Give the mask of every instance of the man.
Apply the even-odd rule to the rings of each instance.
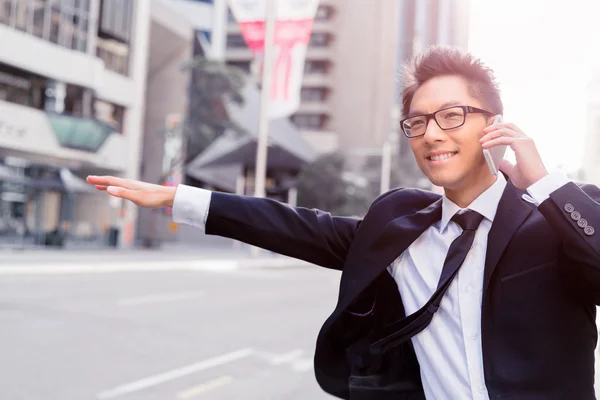
[[[432,48],[416,59],[408,73],[403,95],[402,127],[420,169],[435,184],[444,188],[444,196],[413,189],[395,189],[376,199],[362,220],[334,217],[322,211],[291,207],[271,200],[216,193],[181,185],[176,189],[110,177],[88,177],[88,181],[112,195],[132,201],[142,207],[173,207],[174,220],[205,228],[207,234],[222,235],[329,268],[342,269],[338,304],[319,332],[315,358],[316,379],[324,390],[338,397],[354,399],[594,399],[594,351],[596,343],[595,306],[600,302],[600,235],[594,231],[600,224],[600,191],[596,186],[574,184],[558,173],[548,173],[532,140],[512,123],[492,124],[494,116],[504,111],[492,71],[470,55],[454,49]],[[516,165],[504,161],[497,177],[490,173],[481,149],[508,144],[516,154]],[[563,123],[558,110],[549,110],[551,118]],[[563,128],[568,136],[568,122]]]

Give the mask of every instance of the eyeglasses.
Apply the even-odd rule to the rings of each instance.
[[[441,130],[448,130],[457,128],[464,125],[467,113],[480,113],[494,115],[491,112],[471,106],[454,106],[439,110],[433,113],[413,116],[404,119],[400,121],[400,125],[405,135],[409,138],[414,138],[424,135],[427,129],[430,119],[434,119]]]

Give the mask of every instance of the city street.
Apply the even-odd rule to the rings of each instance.
[[[64,400],[101,399],[264,399],[315,400],[332,398],[323,393],[315,381],[312,366],[315,339],[321,324],[336,303],[338,272],[309,267],[305,268],[253,269],[214,271],[128,271],[109,273],[35,273],[0,275],[0,391],[3,399],[19,400],[57,399]]]

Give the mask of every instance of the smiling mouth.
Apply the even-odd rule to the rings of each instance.
[[[429,156],[426,158],[431,161],[440,161],[445,160],[451,158],[458,153],[456,152],[449,152],[447,153]]]

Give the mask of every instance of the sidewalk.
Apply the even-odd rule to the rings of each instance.
[[[125,249],[89,249],[73,250],[46,249],[4,250],[0,251],[0,274],[43,273],[96,273],[127,271],[207,270],[218,271],[229,271],[248,268],[288,268],[311,267],[312,264],[299,260],[262,251],[257,257],[253,257],[248,247],[236,248],[194,248],[186,246],[173,246],[160,249],[143,249],[139,248]]]

